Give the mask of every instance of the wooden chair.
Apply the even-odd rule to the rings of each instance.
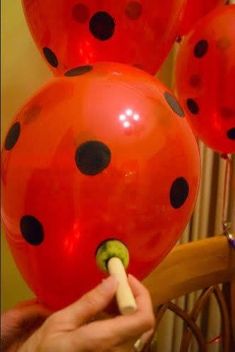
[[[214,294],[219,306],[219,310],[221,315],[222,329],[220,337],[223,352],[235,352],[235,346],[234,342],[235,332],[235,251],[229,244],[225,236],[217,236],[177,246],[175,248],[151,274],[143,281],[150,292],[154,306],[156,315],[156,331],[161,320],[164,314],[168,309],[181,318],[184,322],[183,335],[182,333],[180,352],[186,352],[190,350],[190,345],[193,335],[198,343],[198,351],[203,352],[207,351],[208,343],[197,323],[197,318],[202,309],[207,303],[210,296]],[[203,288],[202,293],[196,302],[191,312],[185,311],[172,302],[172,299],[185,295]],[[158,351],[155,338],[144,348],[145,352],[153,352]],[[223,285],[223,290],[221,287],[221,282]]]

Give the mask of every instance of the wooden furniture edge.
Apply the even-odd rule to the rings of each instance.
[[[202,288],[221,283],[231,281],[235,279],[235,250],[229,244],[225,236],[220,235],[205,239],[187,243],[188,244],[177,245],[157,267],[143,282],[150,292],[152,300],[154,306],[163,304],[173,299]]]

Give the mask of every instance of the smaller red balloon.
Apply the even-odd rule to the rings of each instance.
[[[202,19],[190,33],[181,44],[176,63],[176,75],[175,86],[177,94],[188,113],[188,120],[192,128],[196,134],[203,142],[216,151],[222,153],[235,153],[235,101],[234,97],[235,87],[235,5],[229,5],[218,8]]]

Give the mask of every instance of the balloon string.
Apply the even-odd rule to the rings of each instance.
[[[222,220],[223,234],[226,236],[231,247],[235,249],[235,239],[230,231],[231,229],[231,223],[228,218],[229,200],[230,189],[231,181],[231,168],[232,160],[231,155],[227,154],[222,154],[222,158],[226,160],[225,173],[224,184],[223,195],[222,216]]]

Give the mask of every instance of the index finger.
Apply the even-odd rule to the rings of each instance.
[[[131,315],[127,316],[119,316],[113,319],[113,331],[116,331],[117,335],[119,332],[123,336],[139,336],[144,333],[154,328],[155,323],[155,319],[151,300],[150,295],[148,291],[143,284],[139,281],[132,275],[128,275],[128,280],[133,293],[136,300],[137,306],[137,311]]]
[[[138,338],[144,333],[154,328],[155,320],[150,296],[147,290],[137,279],[132,276],[129,276],[129,282],[137,303],[137,311],[130,315],[122,316],[118,316],[112,319],[108,319],[104,321],[99,321],[91,323],[85,327],[82,328],[85,334],[85,328],[87,333],[90,328],[94,332],[96,332],[95,336],[99,336],[99,339],[102,340],[113,339],[117,344],[130,339],[134,338]],[[108,333],[111,336],[107,336]]]
[[[128,280],[133,293],[136,300],[138,310],[137,308],[138,313],[139,312],[144,311],[148,310],[146,311],[152,312],[152,316],[153,314],[153,310],[151,298],[149,293],[147,289],[140,281],[136,279],[133,275],[129,274],[128,276]]]

